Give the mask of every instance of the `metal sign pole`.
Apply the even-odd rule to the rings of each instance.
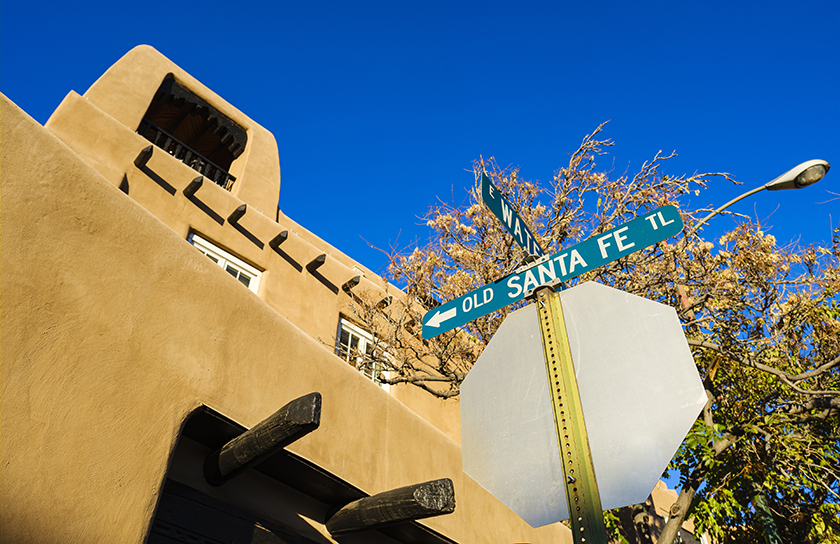
[[[567,501],[574,542],[584,544],[607,544],[608,540],[604,523],[600,497],[596,480],[570,348],[559,295],[545,288],[537,296],[539,319],[546,365],[560,453],[564,474]]]

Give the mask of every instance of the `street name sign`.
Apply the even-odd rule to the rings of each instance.
[[[645,501],[708,399],[674,308],[590,281],[559,293],[571,359],[602,509],[607,510]],[[578,465],[573,477],[564,476],[560,447],[567,446],[571,432],[558,433],[572,413],[558,420],[551,402],[556,378],[548,379],[545,340],[542,336],[538,305],[532,304],[512,312],[503,322],[460,387],[463,470],[468,475],[535,528],[568,518],[567,486],[577,491],[585,481]]]
[[[484,202],[497,217],[519,245],[531,255],[543,256],[545,252],[536,240],[524,221],[520,218],[511,205],[491,181],[486,173],[482,172],[482,178],[481,195]]]
[[[526,268],[439,306],[425,313],[423,319],[422,335],[425,340],[431,338],[523,299],[540,286],[553,286],[673,236],[682,230],[683,224],[680,214],[674,206],[668,205],[642,215],[620,226],[591,237],[580,243],[551,255],[543,257]]]

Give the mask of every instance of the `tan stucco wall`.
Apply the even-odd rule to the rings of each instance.
[[[203,403],[250,428],[290,399],[318,390],[324,397],[321,428],[288,448],[370,494],[439,477],[453,478],[457,504],[455,514],[426,521],[430,527],[459,542],[559,542],[569,537],[558,524],[535,531],[461,472],[459,445],[349,367],[307,334],[196,251],[184,239],[186,224],[172,230],[134,200],[138,193],[159,190],[130,172],[128,196],[4,97],[0,106],[2,184],[0,365],[0,468],[0,541],[9,542],[143,542],[181,423],[190,412]],[[186,167],[153,157],[149,167],[180,188],[193,178]],[[236,195],[202,191],[197,195],[219,213],[235,208]],[[242,223],[261,236],[269,223],[255,215]],[[166,193],[158,197],[162,206],[193,206]]]
[[[280,186],[280,175],[275,137],[217,96],[151,47],[139,46],[120,59],[83,96],[70,91],[46,124],[48,129],[116,187],[127,182],[129,196],[184,238],[193,231],[264,271],[259,290],[260,298],[310,336],[326,345],[334,345],[339,314],[350,314],[348,306],[350,299],[340,287],[362,270],[366,275],[358,288],[401,296],[399,290],[386,284],[376,275],[283,214],[275,214]],[[174,73],[183,84],[233,120],[248,128],[249,142],[245,154],[234,163],[242,170],[232,193],[206,180],[195,197],[209,212],[188,199],[182,191],[198,174],[192,169],[156,147],[146,167],[174,189],[173,195],[134,164],[135,157],[150,143],[134,131],[166,73]],[[460,441],[460,421],[457,401],[439,401],[411,386],[391,388],[393,395],[456,440]],[[250,207],[238,224],[262,243],[261,248],[225,219],[244,202]],[[328,254],[327,262],[317,272],[333,289],[306,270],[306,264],[322,253]],[[267,243],[284,229],[290,236],[277,253]],[[271,198],[256,197],[263,190],[271,192]]]

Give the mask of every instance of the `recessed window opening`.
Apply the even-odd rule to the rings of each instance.
[[[190,91],[176,82],[173,76],[169,73],[156,93],[137,130],[138,133],[160,148],[227,190],[231,190],[236,178],[229,174],[230,164],[244,152],[247,141],[246,131],[241,127]]]
[[[258,287],[262,273],[258,270],[235,256],[220,248],[198,235],[193,233],[188,237],[188,241],[201,252],[252,291],[257,294]]]
[[[375,343],[373,335],[342,317],[339,321],[339,325],[336,349],[336,354],[355,368],[368,378],[387,390],[389,386],[381,381],[385,376],[382,364],[371,360],[375,353]]]

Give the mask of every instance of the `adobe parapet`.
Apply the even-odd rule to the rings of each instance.
[[[273,135],[150,46],[142,45],[134,48],[112,66],[81,96],[71,90],[45,126],[62,140],[113,184],[119,185],[140,150],[151,143],[229,191],[237,198],[271,218],[275,218],[279,199],[280,171],[277,143]]]
[[[230,276],[136,200],[114,188],[88,163],[0,94],[2,185],[2,364],[0,368],[3,446],[0,450],[0,542],[147,543],[176,526],[167,515],[204,527],[235,530],[246,519],[249,542],[276,525],[278,535],[292,534],[288,541],[322,544],[339,542],[528,543],[571,542],[569,531],[557,524],[534,530],[462,472],[460,445],[380,388]],[[246,429],[253,430],[285,404],[316,392],[322,397],[317,428],[265,462],[294,461],[263,473],[252,467],[221,487],[212,485],[202,469],[214,452]],[[446,478],[450,479],[457,506],[454,512],[410,523],[415,537],[396,540],[373,531],[332,539],[348,526],[326,525],[348,502]],[[186,189],[184,166],[157,154],[149,159],[150,170]],[[219,199],[213,193],[198,193],[210,209],[233,213],[239,205]],[[141,174],[130,173],[131,192],[144,193]],[[166,505],[175,503],[199,510],[175,509]],[[147,187],[168,195],[154,181]],[[195,500],[182,500],[185,488]],[[256,233],[262,224],[245,225]]]

